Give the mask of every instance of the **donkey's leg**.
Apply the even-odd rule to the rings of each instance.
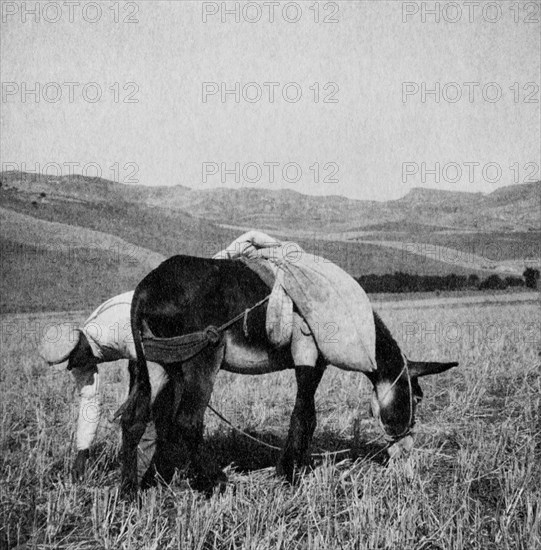
[[[297,393],[296,400],[290,423],[288,437],[277,467],[277,473],[285,477],[289,482],[293,482],[296,468],[301,469],[310,463],[310,445],[316,425],[316,417],[314,396],[326,366],[318,362],[315,367],[311,366],[296,366],[295,371],[297,383]]]
[[[176,413],[173,427],[170,431],[170,437],[174,435],[176,440],[182,442],[183,452],[179,453],[187,458],[194,487],[208,492],[221,480],[225,481],[224,475],[209,458],[202,453],[201,444],[203,440],[204,420],[205,411],[211,396],[215,380],[224,356],[224,345],[218,348],[210,349],[203,352],[183,365],[181,383],[176,385],[175,392],[175,403]]]

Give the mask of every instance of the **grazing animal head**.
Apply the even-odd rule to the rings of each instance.
[[[455,362],[446,363],[434,362],[420,362],[408,360],[379,316],[374,311],[374,317],[376,329],[376,353],[377,371],[368,375],[374,386],[374,392],[371,403],[371,413],[379,422],[388,439],[397,441],[409,435],[415,423],[416,406],[424,396],[417,378],[429,375],[441,373],[459,364]]]

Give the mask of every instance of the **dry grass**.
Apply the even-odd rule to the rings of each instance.
[[[418,415],[416,446],[410,457],[385,465],[381,459],[382,441],[371,442],[379,433],[366,414],[368,390],[363,376],[328,369],[317,395],[319,421],[314,450],[351,449],[336,461],[319,459],[316,469],[291,488],[274,476],[275,453],[232,433],[213,416],[207,415],[207,442],[218,461],[228,469],[230,482],[224,493],[208,499],[190,490],[180,478],[170,487],[157,487],[143,494],[139,506],[123,502],[117,497],[119,429],[103,419],[87,482],[76,487],[69,482],[69,466],[74,454],[73,429],[77,410],[73,383],[66,372],[45,368],[34,353],[35,337],[28,331],[35,319],[45,321],[48,317],[2,316],[1,431],[0,547],[51,549],[273,548],[468,549],[532,549],[541,547],[541,472],[539,328],[538,305],[532,304],[386,310],[381,313],[411,358],[459,360],[462,367],[422,383],[426,396]],[[280,443],[285,436],[294,397],[294,384],[291,372],[249,378],[221,372],[212,402],[238,425],[270,443]],[[104,367],[104,417],[114,411],[125,389],[123,364]],[[22,332],[15,336],[12,324],[21,324]],[[467,333],[467,323],[474,323],[477,332]],[[458,339],[456,326],[463,327]]]

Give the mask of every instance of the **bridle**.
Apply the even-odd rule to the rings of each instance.
[[[382,397],[377,399],[380,403],[394,387],[403,374],[406,373],[407,377],[409,393],[409,415],[408,422],[405,429],[398,435],[390,435],[381,419],[381,406],[379,409],[377,418],[384,437],[388,441],[396,441],[405,437],[410,434],[413,427],[413,418],[414,414],[413,407],[413,393],[410,374],[407,364],[407,360],[403,355],[404,365],[400,372],[391,385],[386,391]]]

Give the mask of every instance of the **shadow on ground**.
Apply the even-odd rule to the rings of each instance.
[[[246,473],[275,466],[280,456],[281,448],[285,441],[285,437],[279,437],[273,433],[262,431],[250,431],[248,434],[267,444],[279,448],[273,450],[234,431],[229,433],[219,433],[206,438],[206,447],[208,454],[216,460],[221,469],[231,464],[239,473]],[[352,461],[363,460],[374,462],[383,466],[387,463],[387,455],[384,444],[378,442],[356,441],[351,438],[342,438],[331,432],[323,432],[314,438],[312,446],[313,462],[316,467],[326,459],[340,461],[347,459]]]

